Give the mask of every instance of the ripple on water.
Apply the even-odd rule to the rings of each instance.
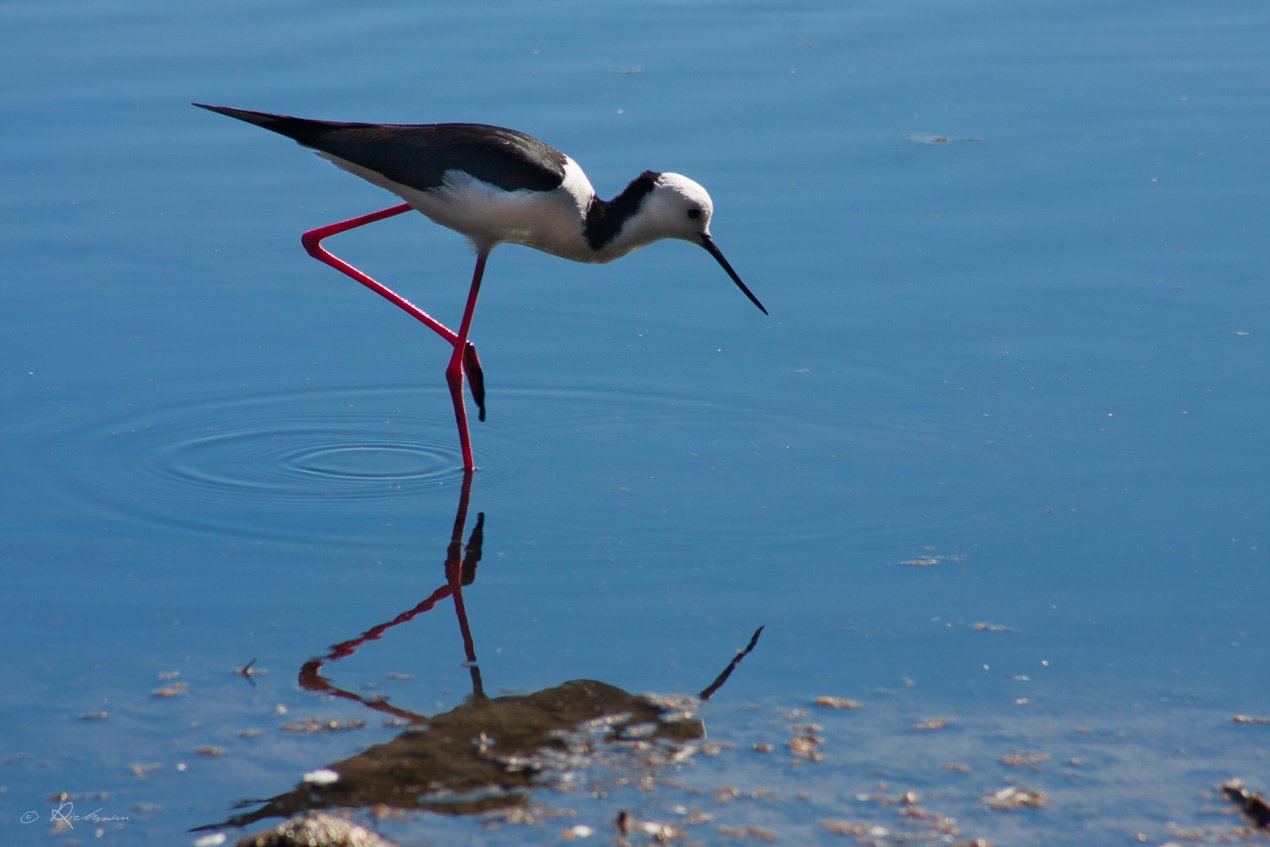
[[[387,387],[333,387],[310,390],[183,397],[163,405],[130,408],[124,415],[88,421],[47,441],[49,481],[61,493],[101,510],[142,523],[270,539],[312,542],[340,532],[341,527],[322,524],[314,515],[330,514],[333,506],[345,507],[459,484],[462,474],[449,404],[443,392]],[[498,446],[481,442],[483,453],[492,466],[501,463]]]
[[[781,399],[712,390],[705,396],[661,390],[577,384],[501,389],[507,425],[473,428],[483,484],[513,467],[550,465],[558,479],[534,481],[535,492],[582,482],[586,492],[620,489],[655,472],[693,505],[692,538],[687,540],[682,517],[655,518],[639,528],[647,544],[711,545],[779,536],[809,549],[842,550],[845,544],[897,548],[899,558],[911,557],[915,535],[950,545],[979,536],[1023,532],[1045,517],[1021,509],[979,515],[958,503],[923,509],[919,504],[934,475],[944,474],[952,489],[961,470],[1010,465],[1039,449],[1034,433],[985,417],[863,402],[851,403],[796,391]],[[443,387],[337,385],[296,391],[221,389],[206,396],[184,396],[156,406],[133,406],[124,414],[90,421],[47,438],[49,484],[95,509],[144,523],[279,541],[365,543],[363,523],[351,527],[342,519],[352,511],[376,511],[385,522],[420,508],[416,495],[456,486],[462,477],[449,405]],[[605,509],[589,508],[521,530],[537,537],[573,542],[625,530],[605,524],[615,516]],[[536,519],[533,507],[499,517],[509,525]],[[617,457],[591,467],[590,454]],[[667,463],[653,469],[645,458],[656,454]],[[934,460],[942,466],[933,472],[922,464]],[[541,455],[526,452],[541,444]]]
[[[365,429],[354,420],[341,420],[338,428],[349,427],[347,432],[337,431],[337,426],[306,421],[304,425],[270,429],[246,429],[173,442],[157,452],[156,472],[162,477],[213,496],[220,492],[237,500],[247,496],[275,501],[279,498],[308,499],[390,497],[423,483],[434,482],[454,475],[454,445],[407,440],[356,441],[357,435],[384,423],[364,421]]]

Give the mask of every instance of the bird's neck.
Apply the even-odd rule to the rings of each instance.
[[[654,190],[659,173],[651,171],[646,171],[627,185],[625,189],[611,200],[603,200],[593,195],[585,215],[583,234],[588,246],[599,255],[612,254],[610,258],[617,258],[653,240],[643,236],[636,225],[639,213],[646,199]]]

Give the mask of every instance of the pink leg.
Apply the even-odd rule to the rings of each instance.
[[[435,332],[456,348],[446,377],[453,389],[454,380],[449,374],[458,360],[458,383],[461,391],[463,375],[466,369],[474,399],[478,406],[480,421],[485,420],[483,371],[474,345],[467,339],[467,332],[475,302],[475,289],[479,284],[479,276],[474,282],[461,332],[457,334],[405,298],[326,250],[320,243],[327,237],[411,211],[412,207],[406,203],[383,210],[314,229],[303,234],[301,239],[304,247],[311,256],[343,273],[391,302]],[[460,393],[456,400],[456,416],[466,470],[473,469],[469,434],[467,428],[465,408]],[[478,267],[483,269],[484,259],[483,255],[478,262]]]
[[[454,351],[446,371],[446,376],[453,402],[458,427],[465,470],[471,471],[475,469],[468,431],[466,412],[463,395],[464,371],[465,357],[462,352],[468,344],[468,336],[488,255],[488,249],[478,253],[468,298],[454,346]]]

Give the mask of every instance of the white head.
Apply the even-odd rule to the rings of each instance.
[[[661,173],[656,176],[654,188],[644,199],[638,214],[629,221],[621,234],[622,239],[631,249],[665,238],[674,238],[688,241],[704,247],[720,264],[743,293],[766,315],[766,310],[740,279],[713,241],[709,228],[713,212],[713,203],[705,188],[689,178],[676,173]]]
[[[709,235],[709,225],[713,212],[713,203],[706,189],[698,183],[682,175],[673,173],[660,173],[656,179],[654,188],[644,201],[640,216],[649,228],[657,228],[659,238],[677,238],[698,243],[702,234]]]

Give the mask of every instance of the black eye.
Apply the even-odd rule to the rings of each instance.
[[[688,218],[693,219],[698,219],[701,215],[701,209],[697,208],[692,208],[687,210],[687,214]]]

